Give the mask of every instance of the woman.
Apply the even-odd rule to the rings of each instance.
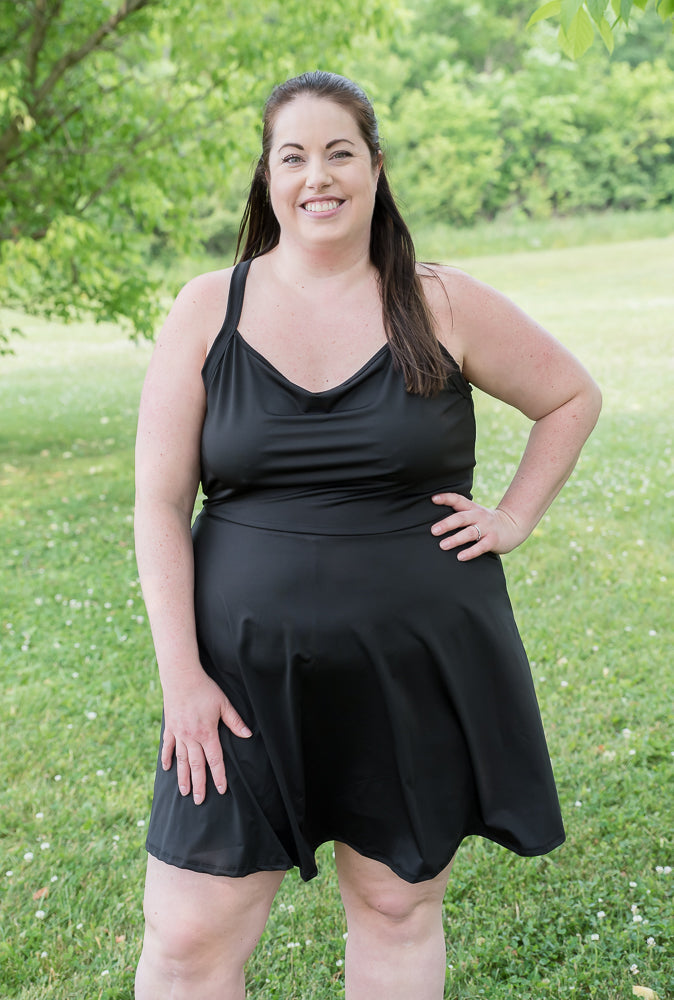
[[[438,1000],[444,993],[445,958],[441,908],[452,859],[463,836],[481,834],[523,855],[545,854],[565,838],[528,665],[514,624],[498,556],[524,542],[567,478],[599,413],[599,391],[585,370],[560,344],[500,294],[452,268],[416,266],[410,237],[388,189],[373,109],[358,86],[333,74],[313,73],[288,81],[273,92],[265,110],[263,147],[242,224],[242,263],[192,280],[179,294],[158,340],[143,392],[138,433],[136,530],[139,568],[153,634],[164,695],[164,728],[148,842],[145,942],[137,976],[138,999],[242,1000],[244,965],[262,932],[284,871],[297,864],[304,879],[315,876],[314,849],[332,839],[348,927],[346,983],[347,1000]],[[529,441],[513,481],[496,510],[470,499],[475,435],[469,382],[519,409],[534,421]],[[208,499],[190,534],[190,522],[199,481]]]

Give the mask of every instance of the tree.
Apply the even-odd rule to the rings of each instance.
[[[218,193],[256,153],[256,131],[263,99],[277,80],[314,67],[337,68],[356,33],[392,23],[394,5],[384,0],[311,0],[247,0],[246,5],[218,0],[13,0],[0,6],[0,305],[63,320],[91,314],[99,321],[127,322],[135,333],[149,335],[154,329],[159,308],[157,285],[147,274],[153,246],[193,249],[201,236],[201,221],[218,202]]]
[[[643,12],[649,0],[548,0],[537,9],[529,20],[529,26],[548,18],[560,18],[559,43],[564,52],[572,58],[577,59],[589,49],[598,35],[603,41],[609,52],[613,52],[616,31],[619,26],[629,26],[629,21],[635,7]],[[671,21],[674,28],[674,0],[655,0],[654,5],[663,22]]]

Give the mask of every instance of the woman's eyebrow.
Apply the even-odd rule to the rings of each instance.
[[[342,143],[347,143],[351,145],[356,145],[352,140],[345,138],[338,138],[330,141],[326,144],[325,148],[330,149],[335,145]],[[290,142],[290,141],[281,145],[278,150],[279,152],[288,146],[299,150],[304,151],[304,147],[300,144],[296,142]]]

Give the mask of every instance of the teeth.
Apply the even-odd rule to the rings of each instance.
[[[335,200],[329,200],[331,201],[313,202],[305,203],[303,207],[307,211],[315,213],[327,212],[334,210],[339,206],[339,202]]]

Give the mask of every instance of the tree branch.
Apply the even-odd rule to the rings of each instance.
[[[98,47],[126,20],[144,7],[157,5],[161,0],[123,0],[118,10],[103,24],[98,28],[78,47],[67,52],[55,63],[47,77],[41,85],[26,102],[34,118],[38,117],[39,107],[63,75],[73,66],[77,64]],[[37,24],[30,43],[27,64],[29,75],[36,72],[38,57],[51,20],[58,15],[62,5],[62,0],[55,0],[50,17],[42,24]],[[11,121],[0,138],[0,174],[4,171],[8,161],[8,154],[21,135],[21,129],[17,121]],[[38,0],[41,11],[48,0]]]
[[[43,48],[50,25],[59,14],[62,7],[62,0],[53,0],[50,6],[48,0],[36,0],[34,20],[34,30],[30,39],[26,61],[26,66],[31,87],[34,87],[37,73],[37,68],[41,52]]]
[[[146,6],[152,6],[157,4],[159,0],[124,0],[117,12],[91,34],[81,46],[66,53],[56,62],[48,76],[35,93],[34,100],[36,108],[53,89],[55,85],[68,69],[80,62],[95,49],[128,18]]]

